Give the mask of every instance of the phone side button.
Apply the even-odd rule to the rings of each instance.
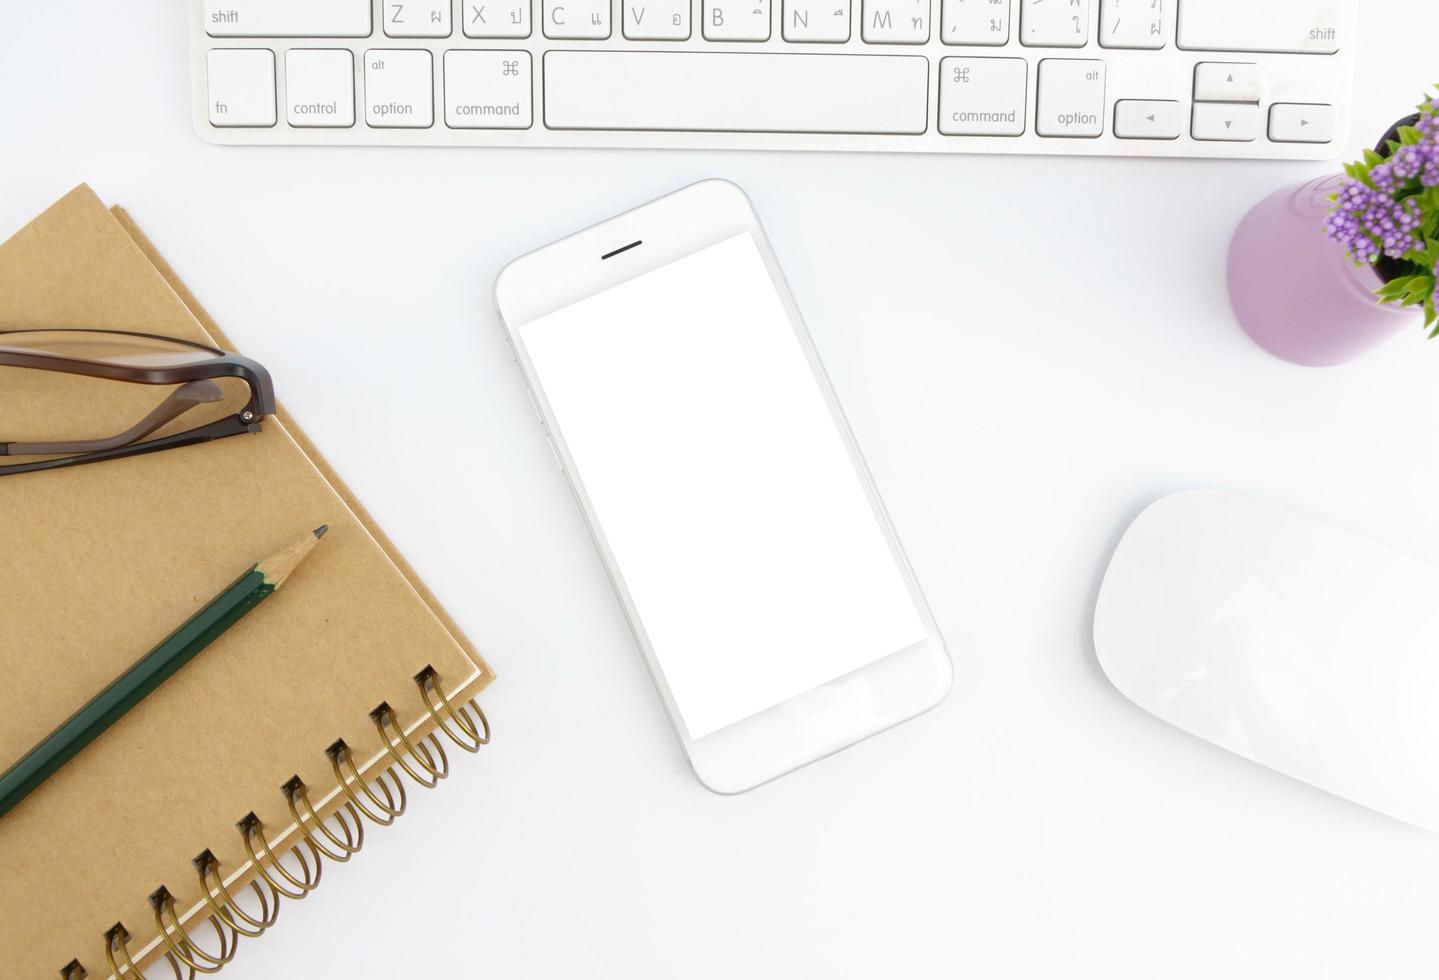
[[[557,450],[552,437],[547,430],[545,433],[547,444],[548,445],[558,469],[562,474],[566,471]]]

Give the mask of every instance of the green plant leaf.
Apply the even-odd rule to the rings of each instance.
[[[1407,289],[1414,276],[1404,276],[1389,281],[1381,286],[1376,293],[1382,297],[1397,297],[1402,295]]]
[[[1396,291],[1391,288],[1395,284],[1391,283],[1375,292],[1378,302],[1382,305],[1388,305],[1398,303],[1402,305],[1401,301],[1404,294],[1402,290]]]
[[[1433,254],[1417,246],[1406,251],[1401,259],[1424,271],[1433,271]]]

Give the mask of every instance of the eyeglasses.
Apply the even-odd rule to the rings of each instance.
[[[0,465],[0,476],[45,470],[150,453],[261,430],[261,422],[276,410],[269,372],[254,360],[207,346],[155,335],[106,330],[49,329],[0,331],[0,440],[0,457],[47,457]],[[156,405],[154,387],[176,386]],[[181,417],[190,427],[174,431]]]

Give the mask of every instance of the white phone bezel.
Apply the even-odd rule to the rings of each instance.
[[[952,666],[933,617],[906,558],[750,201],[736,185],[722,180],[707,180],[684,188],[514,260],[501,271],[495,283],[495,303],[515,359],[520,366],[547,438],[578,502],[672,724],[701,783],[719,793],[740,793],[928,710],[945,698],[952,681]],[[690,738],[565,445],[519,332],[523,324],[744,232],[752,234],[862,480],[877,519],[920,612],[927,639],[698,740]],[[639,245],[602,259],[635,241]]]

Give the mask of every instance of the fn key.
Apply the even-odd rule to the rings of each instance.
[[[217,127],[270,127],[276,124],[276,90],[274,53],[267,49],[211,49],[207,55],[208,81],[208,115],[211,124]]]

